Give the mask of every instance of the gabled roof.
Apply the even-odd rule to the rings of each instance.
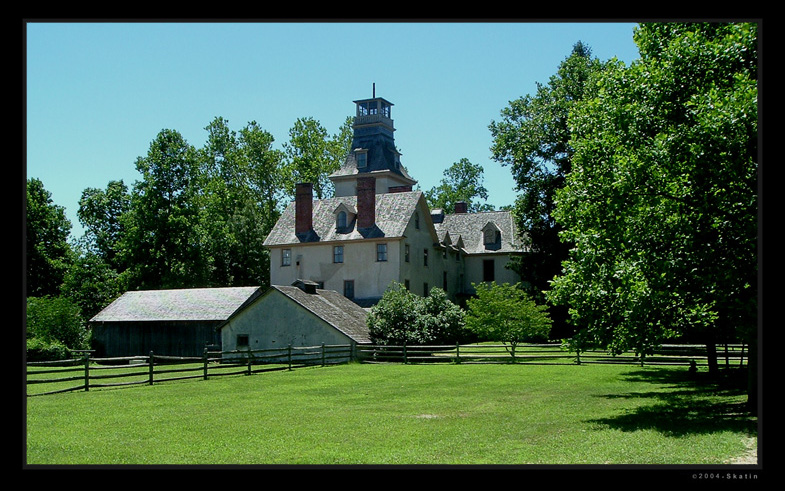
[[[421,200],[425,200],[421,191],[377,194],[375,206],[376,227],[371,232],[358,230],[354,221],[346,229],[336,230],[335,210],[342,204],[351,210],[357,210],[357,196],[345,196],[313,201],[313,232],[305,242],[319,242],[342,241],[384,237],[391,238],[403,237],[407,225]],[[292,201],[286,208],[265,241],[264,246],[276,246],[302,243],[303,241],[295,235],[295,206]]]
[[[207,288],[133,291],[126,292],[90,320],[90,322],[155,321],[222,321],[227,319],[248,300],[259,293],[260,287]]]
[[[460,243],[466,254],[509,253],[521,252],[526,250],[520,245],[520,241],[512,214],[508,211],[496,211],[492,212],[468,213],[459,213],[444,215],[444,219],[439,223],[434,224],[441,238],[448,230],[450,237],[454,243]],[[501,244],[491,248],[486,248],[482,231],[489,226],[494,227],[501,233]]]
[[[356,342],[361,343],[371,343],[369,332],[366,322],[367,311],[343,295],[333,290],[316,289],[314,293],[307,293],[302,289],[296,286],[287,286],[273,285],[270,290],[276,290],[292,300]]]

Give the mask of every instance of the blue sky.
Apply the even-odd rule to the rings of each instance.
[[[462,158],[483,166],[490,203],[497,207],[513,203],[515,196],[510,170],[491,160],[489,125],[512,100],[535,92],[536,83],[547,83],[578,40],[590,46],[595,57],[605,60],[615,57],[628,64],[639,57],[632,37],[635,23],[610,22],[398,23],[369,22],[355,23],[73,23],[29,22],[26,26],[26,178],[40,178],[56,204],[65,208],[75,236],[83,234],[76,215],[81,192],[88,187],[105,189],[110,180],[123,180],[130,188],[140,177],[134,165],[162,129],[178,130],[192,146],[203,147],[207,134],[204,128],[217,116],[227,119],[232,130],[238,131],[252,120],[274,135],[277,148],[288,140],[288,131],[299,117],[314,117],[333,135],[354,109],[353,100],[370,97],[375,83],[377,95],[393,103],[396,145],[402,153],[402,162],[424,191],[438,184],[445,169]]]

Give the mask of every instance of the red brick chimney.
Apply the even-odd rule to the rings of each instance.
[[[295,233],[298,234],[308,233],[312,229],[313,217],[312,219],[313,201],[313,185],[310,183],[299,183],[296,185],[295,208]]]
[[[467,213],[468,209],[468,204],[464,201],[460,201],[455,203],[455,213]]]
[[[375,224],[375,209],[376,181],[375,177],[362,177],[357,179],[357,226],[359,229],[366,228],[372,228]]]

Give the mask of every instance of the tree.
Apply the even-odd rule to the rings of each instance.
[[[715,343],[740,334],[754,350],[757,313],[757,34],[755,24],[643,24],[634,32],[642,58],[628,67],[618,62],[607,65],[589,94],[569,115],[575,152],[565,187],[557,193],[556,219],[564,226],[563,239],[575,245],[548,297],[555,302],[570,306],[572,321],[581,328],[580,337],[616,352],[631,349],[645,355],[663,341],[680,335],[704,341],[709,351],[711,372],[717,370]]]
[[[200,222],[205,240],[205,253],[209,262],[210,275],[209,284],[217,286],[265,286],[269,281],[269,256],[262,244],[280,214],[279,200],[282,196],[283,172],[281,166],[281,152],[272,149],[273,136],[252,121],[237,134],[229,129],[227,120],[217,118],[206,127],[208,138],[206,145],[200,152],[201,171],[200,178],[201,213]]]
[[[384,345],[412,345],[456,343],[463,337],[464,319],[463,311],[448,299],[446,293],[438,288],[433,288],[428,297],[421,297],[411,292],[398,283],[393,283],[385,292],[382,298],[371,310],[367,319],[370,336],[374,343]]]
[[[66,272],[72,260],[72,253],[68,240],[71,224],[66,217],[64,208],[53,204],[50,192],[45,189],[43,183],[38,179],[27,179],[26,206],[26,256],[26,296],[31,297],[41,297],[49,295],[58,295]]]
[[[94,188],[88,188],[84,190],[80,199],[77,214],[81,223],[85,229],[85,247],[117,271],[125,269],[119,262],[121,239],[123,235],[123,217],[130,209],[131,197],[127,187],[122,180],[118,181],[110,181],[105,190]]]
[[[424,193],[431,209],[442,209],[447,213],[455,213],[455,203],[465,202],[469,212],[491,211],[493,207],[486,203],[480,203],[479,199],[488,200],[488,193],[483,184],[483,176],[484,170],[482,166],[473,164],[467,158],[463,158],[444,171],[444,176],[439,185]]]
[[[466,322],[467,328],[484,339],[501,342],[508,346],[508,351],[514,356],[517,345],[522,342],[540,339],[548,340],[552,322],[547,312],[547,307],[543,305],[537,305],[519,285],[488,283],[473,284],[477,295],[467,301],[467,309]]]
[[[591,49],[579,41],[574,46],[571,54],[559,65],[557,73],[545,85],[538,83],[536,93],[513,101],[501,111],[502,120],[491,122],[490,129],[493,139],[492,151],[494,160],[510,168],[519,194],[513,208],[519,230],[524,231],[522,239],[529,250],[527,254],[514,259],[512,266],[526,281],[524,288],[539,302],[545,303],[544,291],[550,289],[549,282],[561,271],[561,262],[566,259],[570,244],[561,240],[559,234],[562,226],[553,218],[556,191],[564,186],[566,176],[571,171],[573,150],[570,143],[571,133],[568,124],[568,116],[573,106],[584,98],[585,88],[591,76],[602,69],[603,64],[591,56]],[[566,334],[568,330],[564,324],[566,313],[563,309],[551,308],[558,329]]]
[[[198,165],[195,149],[175,130],[162,130],[151,144],[146,156],[137,158],[136,167],[143,179],[135,184],[131,199],[131,210],[124,216],[123,259],[130,267],[125,272],[129,289],[183,288],[187,287],[204,286],[207,280],[208,270],[199,221],[200,215],[200,204],[198,200]]]
[[[298,119],[289,131],[290,139],[288,143],[284,144],[284,150],[288,172],[288,178],[286,184],[287,195],[293,196],[295,187],[298,182],[308,182],[313,184],[313,189],[317,199],[330,197],[333,193],[332,182],[327,177],[340,168],[341,163],[350,150],[351,138],[351,119],[347,119],[337,135],[329,138],[325,128],[315,119],[309,117]]]

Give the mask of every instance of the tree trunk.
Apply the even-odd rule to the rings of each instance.
[[[750,337],[748,349],[748,361],[747,365],[748,387],[748,393],[747,408],[752,413],[757,413],[758,407],[758,350],[757,337],[754,335]]]

